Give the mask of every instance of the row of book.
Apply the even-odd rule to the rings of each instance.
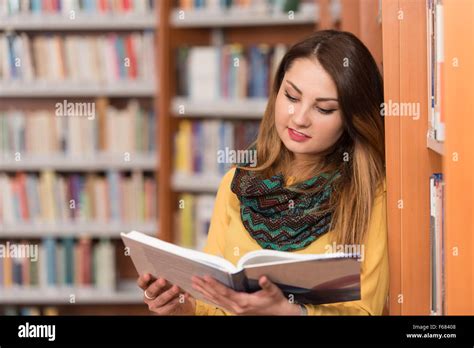
[[[86,287],[93,287],[106,290],[115,290],[116,284],[115,247],[109,239],[101,239],[97,241],[84,237],[78,239],[70,238],[56,239],[48,237],[36,244],[30,241],[10,242],[4,244],[10,250],[25,250],[21,253],[17,252],[14,256],[0,257],[0,288],[9,288],[16,287],[45,289],[49,288]]]
[[[428,0],[427,22],[428,24],[428,65],[428,86],[430,86],[429,95],[429,131],[428,136],[436,140],[441,142],[445,140],[445,128],[443,106],[443,85],[444,53],[444,37],[443,6],[441,0]]]
[[[31,14],[37,15],[54,14],[70,16],[72,11],[79,13],[106,15],[111,14],[146,14],[153,10],[155,0],[0,0],[0,16],[26,15]]]
[[[184,175],[197,174],[222,175],[234,164],[254,160],[256,156],[255,153],[249,151],[239,152],[239,150],[245,150],[257,137],[260,123],[257,121],[244,121],[202,120],[182,120],[178,126],[178,130],[175,136],[174,159],[175,157],[175,173]]]
[[[175,220],[173,235],[174,238],[173,243],[181,246],[198,250],[203,250],[206,243],[215,201],[215,196],[203,194],[199,195],[195,195],[188,193],[184,193],[179,196],[178,207],[180,208],[175,211],[174,222]]]
[[[310,0],[262,0],[257,1],[251,0],[179,0],[178,5],[179,9],[188,10],[223,11],[221,10],[232,11],[242,11],[254,13],[278,13],[292,11],[297,11],[304,6],[304,9],[308,10],[308,6],[313,5],[314,1]]]
[[[154,35],[152,31],[146,31],[127,34],[112,33],[105,35],[40,35],[30,36],[25,33],[18,34],[12,33],[0,33],[0,80],[10,80],[47,82],[94,83],[103,85],[112,84],[119,81],[143,81],[152,83],[155,72],[154,63]]]
[[[144,175],[142,171],[132,171],[130,175],[111,170],[102,175],[96,173],[78,174],[61,174],[48,170],[33,174],[20,172],[12,174],[0,173],[0,224],[13,225],[20,222],[41,223],[87,223],[128,222],[133,223],[154,221],[156,217],[156,184],[153,177]]]
[[[41,316],[39,315],[48,316],[55,316],[59,315],[59,311],[57,307],[49,306],[42,308],[35,306],[13,306],[9,305],[4,307],[3,311],[0,311],[0,315],[11,316]]]
[[[19,160],[17,155],[30,157],[53,154],[73,157],[92,157],[96,154],[130,154],[136,154],[155,153],[156,144],[156,121],[153,109],[147,109],[141,106],[137,100],[130,100],[125,107],[119,108],[108,104],[107,99],[99,99],[89,102],[75,102],[66,100],[58,101],[53,109],[36,109],[28,111],[9,109],[0,112],[0,158]]]
[[[445,260],[444,229],[444,182],[442,173],[434,173],[430,179],[430,236],[431,258],[431,315],[445,315],[445,274],[444,270]]]
[[[272,79],[281,60],[287,50],[286,46],[282,44],[271,46],[267,44],[252,45],[245,47],[239,43],[220,46],[210,46],[182,47],[178,48],[177,59],[178,73],[177,77],[178,85],[178,95],[185,96],[198,100],[213,100],[221,98],[263,98],[268,97]]]

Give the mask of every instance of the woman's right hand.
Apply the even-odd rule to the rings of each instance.
[[[159,315],[195,315],[195,299],[188,293],[183,291],[177,286],[172,284],[163,278],[159,278],[155,279],[151,274],[141,274],[137,281],[138,286],[144,291],[144,302],[147,304],[150,311]]]

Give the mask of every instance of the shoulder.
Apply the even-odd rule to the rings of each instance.
[[[225,186],[225,187],[230,189],[230,186],[234,177],[236,171],[236,167],[234,166],[227,171],[222,178],[219,186],[221,187]]]
[[[232,190],[232,187],[231,187],[236,170],[236,167],[233,167],[227,171],[222,178],[219,185],[216,197],[216,201],[215,204],[221,209],[225,208],[226,215],[232,210],[235,209],[239,209],[240,203],[238,198]]]
[[[382,203],[382,202],[386,197],[386,190],[387,192],[386,183],[386,178],[384,177],[378,185],[376,190],[375,193],[375,203]]]
[[[382,223],[383,225],[386,218],[387,201],[386,198],[386,182],[385,177],[378,185],[373,199],[370,219],[371,223],[371,229],[375,228],[379,231]]]
[[[231,185],[236,171],[236,167],[234,166],[227,171],[221,179],[219,185],[218,189],[217,194],[221,196],[227,196],[231,193]]]

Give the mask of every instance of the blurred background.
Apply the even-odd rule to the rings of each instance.
[[[137,274],[120,238],[119,232],[137,230],[186,247],[203,249],[219,181],[233,163],[217,159],[216,153],[244,149],[256,138],[275,70],[287,49],[316,30],[333,28],[353,32],[368,46],[385,78],[385,100],[415,102],[422,106],[420,119],[396,117],[386,118],[390,249],[391,257],[391,289],[386,314],[442,314],[474,311],[471,258],[461,258],[472,249],[472,236],[460,257],[444,262],[445,230],[451,228],[454,243],[469,240],[455,225],[469,216],[464,204],[444,202],[444,171],[456,178],[451,187],[454,197],[460,185],[473,189],[472,181],[460,174],[473,169],[472,153],[466,154],[469,143],[455,144],[456,137],[449,138],[448,112],[457,112],[451,129],[461,129],[467,120],[467,112],[454,108],[454,72],[443,72],[447,87],[440,88],[444,46],[443,5],[434,0],[161,0],[0,0],[0,245],[0,314],[14,315],[148,314],[142,293],[136,285]],[[463,303],[458,303],[453,269],[465,269],[472,284],[462,293]],[[452,24],[450,35],[456,36],[455,17],[472,8],[466,1],[464,7],[455,8],[444,22]],[[11,256],[22,246],[37,254],[37,259]],[[456,152],[465,154],[455,167],[443,154]],[[445,47],[468,61],[473,50],[461,51],[460,47]],[[453,226],[444,226],[443,212],[456,211],[449,223]],[[465,63],[463,73],[472,76],[472,67]],[[470,216],[470,232],[474,231],[474,222]],[[398,209],[402,198],[405,209]]]

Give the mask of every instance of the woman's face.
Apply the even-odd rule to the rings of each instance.
[[[300,58],[294,60],[290,68],[285,74],[276,99],[275,108],[275,119],[277,132],[287,149],[293,153],[296,159],[310,159],[335,144],[343,132],[342,116],[339,107],[336,86],[329,74],[325,71],[318,61],[307,58]]]

